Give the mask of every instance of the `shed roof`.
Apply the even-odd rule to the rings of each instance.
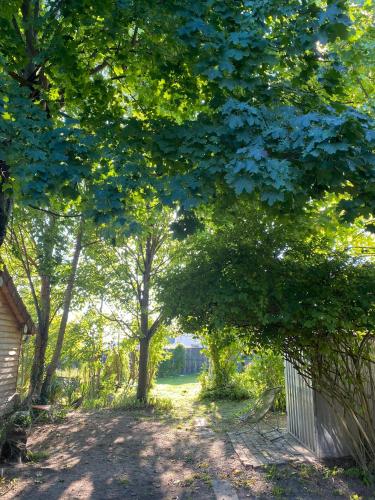
[[[19,324],[20,328],[24,328],[24,334],[31,334],[35,333],[36,328],[34,323],[25,306],[20,296],[10,275],[5,266],[0,271],[0,290],[4,296],[16,319]]]

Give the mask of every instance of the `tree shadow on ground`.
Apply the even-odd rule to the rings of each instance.
[[[210,483],[210,456],[213,448],[219,448],[224,461],[227,456],[227,450],[214,434],[205,434],[189,426],[180,429],[159,421],[151,416],[136,419],[131,413],[102,411],[94,413],[70,415],[66,422],[59,425],[45,425],[35,430],[31,443],[34,450],[48,450],[49,458],[40,464],[17,466],[7,472],[19,477],[20,484],[14,488],[13,494],[22,499],[34,500],[42,498],[57,499],[86,498],[95,499],[124,498],[155,499],[176,497],[183,498],[214,498]],[[218,450],[213,450],[216,457]]]

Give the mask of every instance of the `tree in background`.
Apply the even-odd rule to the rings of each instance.
[[[228,328],[213,330],[205,330],[198,333],[205,347],[204,351],[209,361],[209,365],[206,371],[204,371],[200,377],[201,385],[201,397],[214,400],[219,399],[230,399],[237,400],[249,398],[249,393],[243,385],[239,383],[236,379],[239,364],[246,348],[246,346],[236,334],[235,330]]]
[[[60,357],[73,297],[73,293],[82,246],[84,224],[82,220],[75,220],[63,221],[50,214],[21,211],[16,214],[14,223],[12,223],[7,245],[9,250],[6,262],[14,275],[23,276],[25,284],[31,297],[38,326],[35,340],[35,344],[28,396],[28,401],[41,398],[47,400],[50,385],[58,364]],[[45,365],[51,322],[59,315],[59,322],[58,333],[52,357],[47,367]]]
[[[139,357],[137,395],[138,400],[146,401],[151,382],[150,371],[150,347],[152,339],[162,327],[163,319],[155,298],[159,278],[165,271],[170,262],[174,244],[171,240],[171,234],[170,225],[173,219],[173,215],[168,209],[160,212],[158,208],[139,202],[138,220],[142,222],[133,236],[119,236],[116,240],[116,245],[112,246],[104,244],[91,249],[92,262],[87,264],[92,267],[93,274],[99,268],[100,279],[98,284],[97,293],[105,305],[101,313],[121,329],[126,337],[136,339],[139,343]],[[166,337],[164,333],[162,342],[166,343]]]

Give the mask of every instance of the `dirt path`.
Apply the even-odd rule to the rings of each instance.
[[[254,498],[328,499],[333,498],[371,499],[371,492],[358,482],[350,483],[338,477],[332,472],[328,475],[312,468],[295,468],[287,466],[259,471],[248,470],[240,462],[224,432],[213,430],[201,417],[188,420],[165,419],[149,414],[136,414],[131,412],[102,410],[97,412],[71,413],[63,423],[43,425],[34,429],[28,443],[36,457],[44,458],[37,463],[7,467],[4,471],[9,480],[3,489],[3,499],[19,498],[28,500],[51,499],[71,500],[76,499],[102,500],[107,499],[215,499],[218,485],[229,485],[237,494],[239,499]],[[13,483],[9,482],[12,477],[16,478]]]
[[[130,413],[101,411],[94,413],[72,413],[61,425],[45,425],[35,429],[29,441],[29,447],[37,454],[43,452],[49,456],[39,463],[16,466],[7,472],[17,477],[11,491],[4,495],[4,499],[17,497],[31,500],[43,498],[62,499],[88,498],[94,499],[135,498],[143,499],[162,498],[192,498],[209,499],[214,498],[210,480],[240,466],[229,444],[201,425],[184,427],[172,421],[162,423],[153,418],[136,418]]]

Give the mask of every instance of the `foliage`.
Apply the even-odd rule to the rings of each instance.
[[[185,366],[186,350],[182,344],[179,344],[169,351],[169,356],[159,365],[158,376],[161,377],[165,377],[182,374],[183,370]]]
[[[344,475],[347,477],[356,479],[360,479],[365,485],[370,486],[374,485],[375,481],[375,476],[372,475],[362,469],[358,467],[351,467],[349,468],[344,470]]]
[[[199,378],[201,383],[201,397],[204,399],[226,399],[239,400],[247,398],[249,395],[248,391],[237,377],[238,366],[240,361],[243,349],[243,345],[236,335],[235,331],[230,329],[224,329],[220,331],[208,331],[200,332],[200,337],[203,343],[206,347],[204,351],[209,360],[209,365],[206,371],[203,372]]]
[[[34,463],[38,463],[43,461],[49,458],[49,452],[45,450],[36,451],[28,450],[27,451],[27,455],[26,457],[28,462]]]
[[[1,85],[0,108],[1,152],[9,171],[4,188],[19,203],[30,203],[36,206],[52,206],[57,197],[64,206],[63,211],[69,211],[72,199],[78,208],[103,224],[112,214],[120,225],[125,223],[131,210],[127,210],[128,194],[148,185],[150,174],[153,170],[145,161],[140,144],[144,136],[143,123],[146,117],[141,111],[143,102],[151,116],[170,101],[167,88],[171,86],[171,74],[182,83],[187,76],[182,70],[179,78],[173,66],[177,61],[179,51],[171,50],[179,43],[170,37],[175,28],[171,20],[170,6],[161,9],[146,2],[137,5],[136,13],[128,2],[87,2],[83,5],[31,0],[11,0],[0,13],[0,26],[3,42],[0,51]],[[180,86],[179,93],[181,98],[193,90]],[[161,78],[166,86],[164,91],[155,92],[162,87]],[[177,115],[179,105],[173,105]]]
[[[30,374],[22,373],[24,380],[30,376],[30,384],[28,394],[28,399],[46,398],[49,388],[50,382],[59,361],[60,352],[72,303],[74,285],[82,246],[83,226],[82,221],[76,219],[65,222],[53,215],[31,210],[14,210],[14,216],[6,242],[7,254],[5,261],[12,274],[22,276],[18,284],[28,289],[29,307],[35,322],[38,326],[35,337],[33,359]],[[50,357],[48,367],[46,367],[46,354],[50,332],[54,327],[57,332],[57,337]]]
[[[165,348],[166,345],[170,336],[170,330],[165,326],[163,325],[158,328],[158,330],[153,336],[150,343],[150,350],[148,362],[148,392],[152,388],[155,382],[156,378],[158,374],[160,364],[168,357],[168,353]]]
[[[201,334],[211,363],[202,380],[204,394],[238,396],[273,383],[266,368],[272,363],[273,376],[280,378],[280,359],[276,352],[283,352],[309,380],[324,372],[327,380],[320,378],[322,392],[341,376],[346,393],[335,390],[335,395],[358,424],[361,449],[356,450],[358,460],[373,460],[374,426],[364,409],[368,397],[361,378],[371,365],[374,317],[374,266],[366,251],[375,245],[371,235],[375,195],[373,41],[371,2],[266,0],[227,2],[215,0],[147,2],[106,1],[10,0],[0,14],[0,246],[10,223],[5,259],[39,327],[29,376],[30,346],[23,350],[21,386],[31,383],[29,396],[40,394],[43,377],[51,397],[69,404],[83,397],[85,407],[133,405],[133,383],[138,376],[138,398],[145,401],[163,359],[169,321],[176,317],[184,330]],[[254,348],[264,353],[241,375],[237,374],[238,357]],[[75,370],[79,385],[50,380],[59,361],[61,370]],[[79,270],[72,272],[74,237],[82,257]],[[75,314],[64,337],[70,304]],[[182,364],[182,350],[175,351],[174,365]],[[75,298],[67,292],[76,284]],[[338,223],[339,217],[353,224]]]
[[[277,387],[281,387],[282,390],[275,403],[275,409],[285,411],[286,407],[285,392],[284,362],[282,356],[278,353],[273,352],[271,349],[258,350],[252,357],[250,362],[246,367],[243,373],[240,374],[241,383],[249,390],[252,398],[256,399],[267,389]]]
[[[325,235],[317,224],[311,227],[312,217],[292,219],[277,218],[260,209],[249,205],[247,214],[245,206],[226,217],[223,224],[188,240],[180,255],[179,262],[164,280],[164,289],[160,295],[166,317],[177,317],[185,329],[192,331],[237,328],[237,334],[243,334],[248,345],[266,345],[271,342],[281,347],[284,339],[296,340],[321,338],[327,335],[339,335],[342,329],[350,330],[367,329],[373,320],[372,295],[374,276],[374,267],[361,257],[356,258],[341,250],[334,250],[338,239],[333,240]]]
[[[135,410],[148,409],[165,414],[171,410],[173,405],[171,399],[164,397],[164,398],[157,396],[150,395],[147,402],[141,401],[137,399],[135,394],[127,394],[118,397],[114,400],[113,407],[118,409],[131,410]]]
[[[155,198],[152,203],[139,197],[135,200],[138,223],[135,233],[126,237],[118,230],[113,246],[102,240],[89,250],[84,266],[87,272],[94,278],[95,284],[90,294],[90,299],[94,302],[101,315],[116,328],[121,336],[140,346],[137,362],[138,366],[137,374],[138,378],[137,387],[140,399],[146,399],[158,366],[164,355],[160,344],[167,341],[167,332],[163,324],[163,320],[156,297],[159,279],[164,273],[172,258],[176,243],[171,236],[170,224],[173,219],[173,213],[167,208],[160,209]],[[105,276],[105,280],[98,278],[97,271],[98,267]],[[103,310],[102,305],[104,300],[106,305]]]
[[[219,0],[201,0],[191,5],[179,0],[171,0],[157,5],[143,0],[136,4],[115,1],[60,4],[56,1],[11,0],[0,14],[0,26],[3,42],[0,52],[2,94],[0,98],[2,151],[9,173],[4,188],[18,202],[52,206],[58,195],[64,206],[63,211],[71,210],[71,202],[100,225],[114,220],[113,227],[130,226],[137,221],[133,213],[133,195],[140,192],[143,199],[157,195],[168,205],[180,202],[186,210],[207,198],[223,186],[236,193],[257,191],[268,204],[284,201],[288,207],[312,196],[319,197],[326,191],[350,192],[352,197],[344,206],[349,218],[372,210],[374,163],[371,154],[374,139],[370,120],[359,96],[368,83],[362,66],[371,69],[371,28],[365,20],[371,8],[368,4],[349,6],[342,0],[319,4],[310,0],[301,5],[291,0],[223,3]],[[351,58],[360,64],[359,81],[355,70],[345,71]],[[352,103],[346,104],[347,94],[356,97]]]
[[[211,232],[194,237],[186,244],[184,258],[178,268],[173,269],[165,281],[162,296],[168,317],[177,317],[185,328],[196,329],[206,328],[215,339],[220,328],[232,329],[238,339],[250,348],[272,347],[275,351],[285,355],[313,387],[345,409],[346,426],[352,443],[352,452],[362,467],[372,467],[375,447],[373,413],[373,371],[374,363],[373,350],[375,318],[374,297],[375,269],[370,257],[353,257],[347,249],[340,249],[340,237],[346,238],[346,234],[332,236],[321,231],[319,223],[310,228],[303,219],[285,221],[256,210],[249,216],[240,210],[236,215],[243,214],[244,218],[231,219],[227,216],[224,225],[211,228]]]
[[[205,107],[194,121],[182,123],[179,129],[172,125],[165,131],[159,124],[156,158],[171,166],[177,154],[189,166],[173,181],[180,186],[180,193],[187,189],[190,197],[183,202],[187,208],[210,196],[219,183],[221,196],[227,196],[229,186],[236,194],[256,192],[269,205],[284,205],[290,210],[311,197],[318,198],[329,192],[350,193],[351,198],[342,205],[348,218],[369,214],[373,209],[373,182],[374,170],[372,117],[359,111],[356,100],[349,107],[342,94],[360,86],[353,78],[348,89],[342,89],[349,80],[344,77],[340,51],[336,51],[341,40],[360,38],[363,30],[361,23],[353,24],[348,15],[347,5],[343,2],[330,2],[326,5],[308,1],[301,5],[295,2],[271,1],[255,3],[239,2],[224,5],[221,1],[201,2],[183,10],[184,24],[178,31],[188,49],[191,67],[204,81]],[[354,17],[362,9],[353,7]]]
[[[105,407],[120,387],[127,388],[131,385],[129,361],[129,353],[134,351],[136,345],[126,339],[117,338],[117,341],[105,342],[103,337],[113,338],[115,332],[111,329],[112,325],[92,307],[82,317],[78,317],[69,324],[61,358],[61,366],[52,388],[56,387],[56,398],[69,405],[82,396],[84,406],[93,407]]]
[[[243,382],[241,378],[235,375],[224,385],[217,386],[213,384],[207,372],[203,372],[199,378],[201,385],[200,398],[203,400],[217,401],[224,400],[241,401],[249,398],[250,394],[249,390]]]
[[[29,428],[31,426],[32,420],[31,416],[29,411],[17,411],[11,415],[8,420],[9,420],[9,424],[13,425],[17,427],[25,428]]]

